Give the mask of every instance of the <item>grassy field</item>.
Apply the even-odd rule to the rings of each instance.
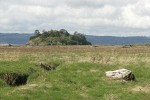
[[[23,46],[21,47],[0,47],[0,74],[16,73],[21,75],[23,74],[28,75],[27,82],[25,85],[15,86],[10,86],[0,79],[0,100],[149,100],[150,98],[150,47],[146,46],[135,46],[131,47],[113,46],[48,46],[50,47],[45,46],[37,47]],[[113,80],[105,77],[105,71],[118,69],[119,68],[126,68],[132,71],[136,77],[136,81],[131,81],[127,82],[122,80]],[[47,71],[39,67],[40,63],[51,65],[56,65],[56,70]]]

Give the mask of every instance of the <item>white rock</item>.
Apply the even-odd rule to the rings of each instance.
[[[114,79],[121,79],[130,80],[134,80],[135,79],[134,74],[131,74],[133,73],[129,70],[125,69],[118,69],[120,70],[109,71],[105,72],[107,77]]]

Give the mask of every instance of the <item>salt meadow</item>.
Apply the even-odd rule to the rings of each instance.
[[[149,80],[150,74],[150,46],[134,46],[130,47],[118,46],[96,46],[88,45],[86,46],[9,46],[11,47],[5,46],[0,47],[0,78],[1,76],[0,85],[0,98],[3,100],[14,100],[18,99],[23,100],[45,100],[50,99],[55,100],[59,99],[64,100],[95,100],[99,99],[106,100],[140,100],[145,99],[145,100],[150,98],[150,78]],[[126,81],[119,79],[114,80],[110,78],[106,77],[105,72],[111,70],[115,70],[124,68],[132,71],[135,75],[136,79],[132,81]],[[49,70],[46,70],[48,66]]]

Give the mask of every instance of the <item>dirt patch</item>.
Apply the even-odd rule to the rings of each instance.
[[[91,69],[90,72],[95,73],[98,71],[95,69]]]
[[[105,100],[119,100],[118,96],[115,94],[105,94],[104,97]]]
[[[57,66],[58,66],[60,65],[50,64],[46,64],[40,63],[40,65],[39,66],[43,69],[47,71],[54,70],[55,70]]]
[[[32,90],[30,89],[34,88],[38,86],[38,84],[30,84],[28,85],[20,86],[16,89],[25,90]]]
[[[26,84],[27,80],[27,79],[29,75],[24,74],[10,73],[4,73],[0,74],[0,79],[1,79],[7,83],[8,85],[13,86],[17,86]]]
[[[132,88],[131,87],[131,91],[136,92],[144,92],[149,93],[150,91],[150,86],[136,86]]]

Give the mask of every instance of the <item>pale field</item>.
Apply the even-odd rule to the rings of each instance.
[[[24,46],[20,47],[0,47],[0,61],[17,61],[24,58],[36,63],[41,62],[48,62],[57,60],[62,61],[66,63],[83,62],[90,62],[102,64],[127,64],[134,63],[132,64],[144,63],[149,64],[150,62],[150,47],[142,46],[138,46],[127,48],[122,48],[122,46],[96,46],[98,47],[90,46],[63,46],[37,47],[29,47]]]

